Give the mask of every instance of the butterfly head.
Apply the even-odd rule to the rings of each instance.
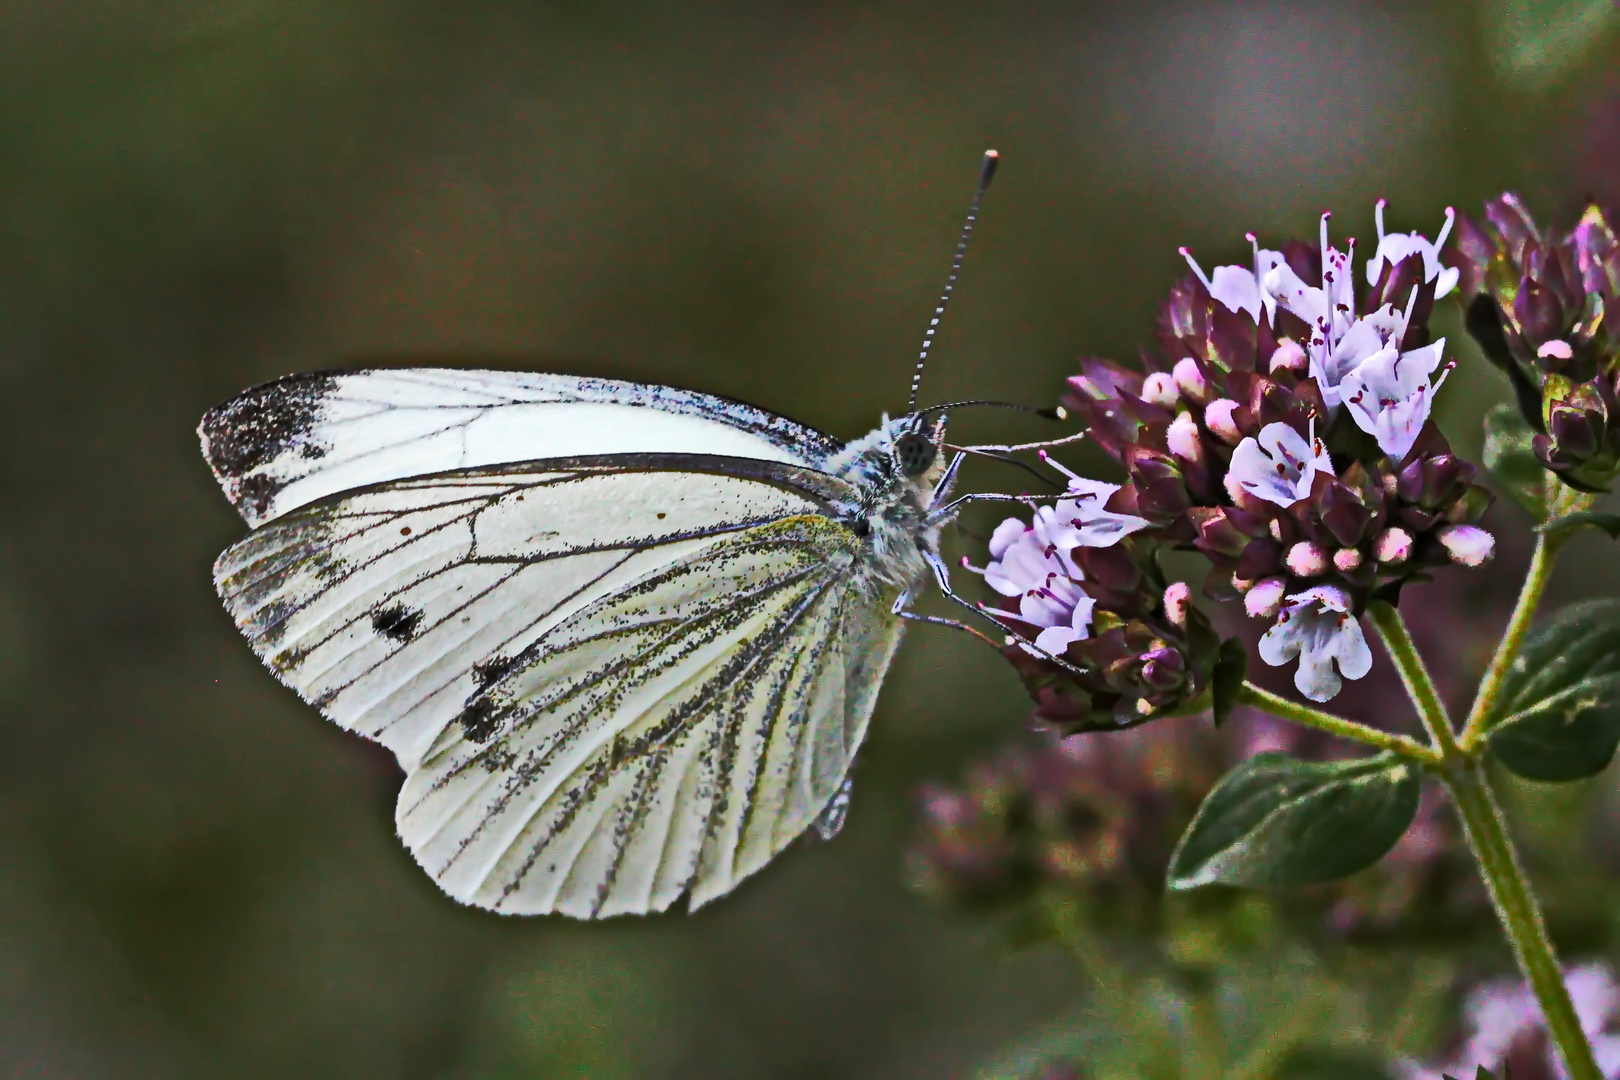
[[[883,458],[882,471],[891,477],[896,487],[909,490],[913,498],[926,503],[943,476],[945,468],[945,456],[943,452],[946,417],[944,413],[915,412],[892,420],[886,416],[876,432],[878,447]]]

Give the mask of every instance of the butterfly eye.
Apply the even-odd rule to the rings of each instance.
[[[933,463],[937,452],[933,443],[925,436],[919,433],[911,432],[900,436],[896,443],[896,453],[903,473],[910,478],[924,474]]]

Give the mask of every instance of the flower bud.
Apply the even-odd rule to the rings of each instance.
[[[1180,392],[1172,375],[1164,372],[1156,372],[1147,376],[1143,383],[1142,398],[1151,403],[1167,408],[1174,408],[1180,400]]]
[[[1206,554],[1235,558],[1241,555],[1246,548],[1250,539],[1233,522],[1228,514],[1219,509],[1199,507],[1190,511],[1189,515],[1197,531],[1195,546]]]
[[[1244,438],[1243,433],[1236,422],[1235,413],[1240,407],[1237,402],[1226,398],[1214,400],[1205,410],[1204,415],[1205,426],[1215,435],[1229,444],[1237,444]]]
[[[1329,564],[1328,555],[1321,545],[1310,541],[1301,541],[1290,547],[1285,556],[1285,564],[1291,572],[1298,576],[1307,578],[1318,576],[1326,572]]]
[[[1374,556],[1380,563],[1393,565],[1406,562],[1412,555],[1414,548],[1413,538],[1409,532],[1399,527],[1393,527],[1384,531],[1376,540],[1374,546]]]
[[[1491,559],[1494,553],[1494,536],[1475,525],[1446,525],[1439,530],[1437,536],[1452,562],[1476,569]]]
[[[1177,689],[1185,682],[1185,665],[1181,654],[1174,649],[1160,648],[1144,654],[1140,677],[1143,684],[1155,691],[1162,692]]]
[[[1524,336],[1533,343],[1560,336],[1567,325],[1562,306],[1553,291],[1541,283],[1528,276],[1523,279],[1513,304],[1514,316],[1522,328]]]
[[[1280,611],[1286,591],[1287,585],[1286,579],[1282,577],[1270,577],[1255,583],[1244,596],[1244,606],[1248,615],[1255,618],[1272,618]]]
[[[1198,362],[1187,356],[1175,363],[1173,376],[1176,384],[1186,396],[1201,404],[1210,400],[1211,394],[1210,384]]]
[[[1342,548],[1333,555],[1333,564],[1341,573],[1350,574],[1357,570],[1361,565],[1363,557],[1361,552],[1355,548]]]
[[[1198,425],[1190,413],[1183,412],[1170,424],[1166,435],[1168,448],[1173,455],[1186,461],[1201,464],[1204,459],[1204,453],[1199,433]]]
[[[1308,358],[1302,347],[1291,339],[1284,338],[1270,357],[1269,372],[1274,374],[1280,371],[1287,371],[1296,374],[1304,374],[1309,368]]]
[[[1164,593],[1164,605],[1167,619],[1170,624],[1180,629],[1186,629],[1191,601],[1191,590],[1186,582],[1176,582],[1167,587]]]

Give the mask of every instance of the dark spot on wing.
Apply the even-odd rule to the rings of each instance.
[[[296,374],[250,390],[206,413],[199,428],[206,459],[223,480],[238,482],[228,485],[234,501],[250,505],[262,515],[281,483],[263,476],[247,477],[251,473],[296,448],[301,457],[313,459],[324,455],[328,448],[309,439],[323,399],[336,388],[336,376],[326,373]]]
[[[234,483],[234,501],[239,505],[250,507],[256,515],[261,517],[267,513],[271,502],[285,484],[261,473],[246,476]]]
[[[410,609],[401,604],[397,604],[391,607],[380,610],[374,613],[371,620],[373,629],[378,633],[400,643],[408,642],[416,633],[422,620],[422,612]]]
[[[493,736],[499,725],[495,715],[497,708],[494,702],[489,698],[480,694],[471,699],[457,718],[467,739],[477,744],[487,743]]]
[[[516,666],[516,660],[496,654],[484,662],[473,665],[472,672],[480,692],[484,691],[503,678]]]

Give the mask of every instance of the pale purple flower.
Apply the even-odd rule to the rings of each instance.
[[[1428,345],[1402,354],[1396,346],[1387,346],[1364,359],[1342,379],[1338,389],[1358,427],[1374,436],[1380,448],[1397,466],[1411,449],[1430,414],[1434,394],[1450,372],[1449,365],[1436,380],[1433,373],[1440,367],[1445,338]]]
[[[1424,266],[1424,282],[1436,281],[1435,299],[1446,296],[1454,289],[1459,277],[1459,269],[1442,267],[1439,257],[1439,250],[1444,244],[1454,223],[1456,211],[1448,206],[1445,212],[1445,222],[1435,241],[1431,243],[1420,233],[1385,233],[1383,215],[1386,200],[1380,198],[1375,205],[1375,218],[1379,241],[1377,249],[1366,266],[1368,285],[1377,285],[1385,262],[1394,265],[1414,254],[1421,255]]]
[[[1043,460],[1068,478],[1067,497],[1059,500],[1054,507],[1040,507],[1035,511],[1034,530],[1044,544],[1056,550],[1064,562],[1072,568],[1067,554],[1079,547],[1110,547],[1124,537],[1149,526],[1150,522],[1138,516],[1105,510],[1106,503],[1122,486],[1080,476],[1044,454]]]
[[[987,584],[1002,596],[1019,597],[1034,589],[1044,587],[1049,577],[1067,575],[1069,571],[1053,554],[1049,545],[1038,536],[1033,529],[1018,518],[1008,518],[998,525],[990,538],[989,547],[991,562],[982,570],[963,560],[964,567],[984,576]]]
[[[1350,598],[1336,586],[1323,585],[1287,597],[1287,605],[1278,617],[1278,622],[1261,637],[1259,644],[1260,657],[1270,666],[1282,666],[1298,656],[1295,686],[1312,701],[1328,701],[1341,690],[1341,678],[1360,679],[1371,669],[1372,656],[1358,621],[1351,611]]]
[[[1333,474],[1333,467],[1325,446],[1314,435],[1314,423],[1309,441],[1288,424],[1279,422],[1267,425],[1257,436],[1245,438],[1234,451],[1229,468],[1228,478],[1243,490],[1257,497],[1284,507],[1290,506],[1309,495],[1317,473]]]
[[[1567,1073],[1546,1028],[1544,1017],[1528,984],[1505,980],[1486,983],[1469,992],[1463,1012],[1469,1035],[1468,1039],[1445,1068],[1429,1068],[1410,1061],[1403,1062],[1401,1070],[1406,1080],[1437,1080],[1441,1075],[1470,1076],[1480,1066],[1498,1073],[1511,1053],[1541,1048],[1550,1074],[1567,1078]],[[1620,987],[1607,965],[1596,962],[1565,970],[1564,979],[1582,1029],[1591,1044],[1600,1072],[1609,1080],[1620,1080]]]
[[[1285,264],[1282,254],[1276,251],[1260,249],[1253,233],[1245,235],[1253,249],[1253,268],[1232,265],[1216,267],[1212,275],[1207,276],[1186,247],[1181,248],[1180,252],[1209,294],[1233,312],[1243,311],[1258,323],[1263,307],[1268,323],[1274,319],[1276,300],[1262,286],[1266,276],[1276,266]]]
[[[1094,601],[1082,591],[1078,581],[1084,579],[1079,569],[1067,560],[1058,558],[1053,546],[1041,538],[1037,531],[1015,517],[1004,520],[993,533],[989,544],[992,561],[981,570],[963,559],[964,568],[983,575],[988,585],[1002,595],[1019,599],[1018,619],[1041,629],[1035,640],[1036,649],[1061,656],[1071,642],[1088,637]]]
[[[1354,240],[1345,253],[1328,245],[1327,214],[1321,218],[1322,286],[1309,286],[1285,263],[1268,271],[1262,286],[1276,296],[1278,305],[1305,321],[1313,329],[1306,348],[1310,371],[1330,409],[1338,407],[1344,395],[1343,381],[1365,361],[1389,349],[1397,350],[1411,317],[1419,290],[1415,285],[1403,312],[1388,303],[1359,319],[1354,313],[1353,276]]]

